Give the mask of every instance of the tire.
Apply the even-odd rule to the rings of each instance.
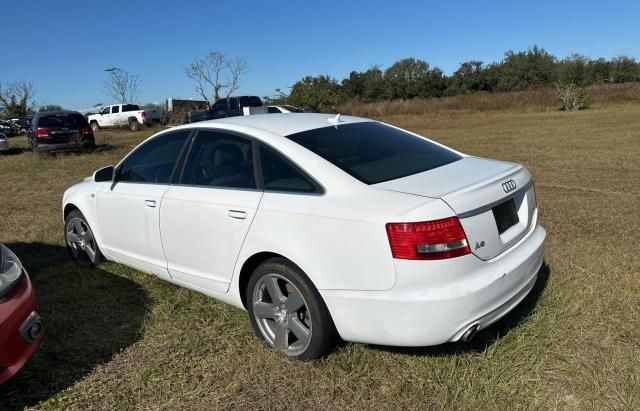
[[[245,292],[250,320],[256,334],[261,339],[269,346],[292,358],[303,361],[309,361],[323,357],[334,349],[338,340],[338,335],[328,310],[319,293],[307,276],[294,264],[283,258],[273,258],[258,266],[252,274]],[[278,294],[277,298],[272,298],[271,293]]]
[[[66,244],[72,261],[78,265],[84,267],[94,267],[102,262],[103,256],[97,243],[90,227],[82,213],[77,209],[70,212],[65,219],[65,227],[64,231]]]
[[[140,126],[140,125],[138,121],[134,119],[129,121],[129,129],[134,132],[139,130]]]
[[[93,132],[100,130],[100,128],[99,124],[95,121],[92,121],[90,125]]]

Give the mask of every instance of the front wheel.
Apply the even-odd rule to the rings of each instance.
[[[84,267],[92,267],[98,264],[102,261],[102,255],[91,229],[82,213],[78,210],[74,210],[69,213],[65,219],[65,238],[70,256],[75,263]]]
[[[93,132],[97,132],[100,128],[98,123],[96,121],[92,121],[90,125]]]
[[[246,292],[246,299],[251,322],[257,336],[264,340],[269,346],[290,357],[304,361],[320,358],[330,352],[334,347],[338,339],[336,330],[328,310],[319,293],[305,274],[291,262],[282,258],[274,258],[260,265],[252,274]]]

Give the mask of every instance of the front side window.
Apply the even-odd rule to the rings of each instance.
[[[153,139],[145,143],[134,151],[121,165],[118,169],[117,174],[117,181],[126,182],[166,184],[170,183],[172,173],[181,151],[191,132],[188,130],[166,134]]]
[[[100,113],[101,114],[103,115],[110,114],[110,108],[112,107],[106,107],[102,109]]]
[[[316,192],[316,186],[301,172],[297,168],[281,155],[272,149],[260,144],[260,160],[264,185],[265,190],[295,192]]]
[[[252,142],[245,138],[222,132],[211,130],[203,130],[198,132],[186,162],[180,184],[230,188],[238,188],[255,189],[256,187],[253,158]]]
[[[268,113],[281,113],[280,109],[276,107],[268,107]]]
[[[423,172],[460,160],[461,156],[424,138],[418,137],[405,131],[376,122],[359,122],[310,130],[293,134],[286,137],[325,159],[362,182],[369,184],[375,184]]]

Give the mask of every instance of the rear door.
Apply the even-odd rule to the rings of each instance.
[[[160,229],[170,274],[175,280],[197,288],[222,293],[228,290],[239,251],[250,227],[263,194],[257,187],[254,166],[254,144],[251,139],[221,131],[201,130],[196,136],[185,165],[180,184],[171,186],[163,196],[160,212]]]

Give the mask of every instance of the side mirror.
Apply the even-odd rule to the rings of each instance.
[[[109,166],[102,168],[93,173],[93,178],[94,182],[111,182],[114,180],[114,176],[115,172],[114,166]]]

